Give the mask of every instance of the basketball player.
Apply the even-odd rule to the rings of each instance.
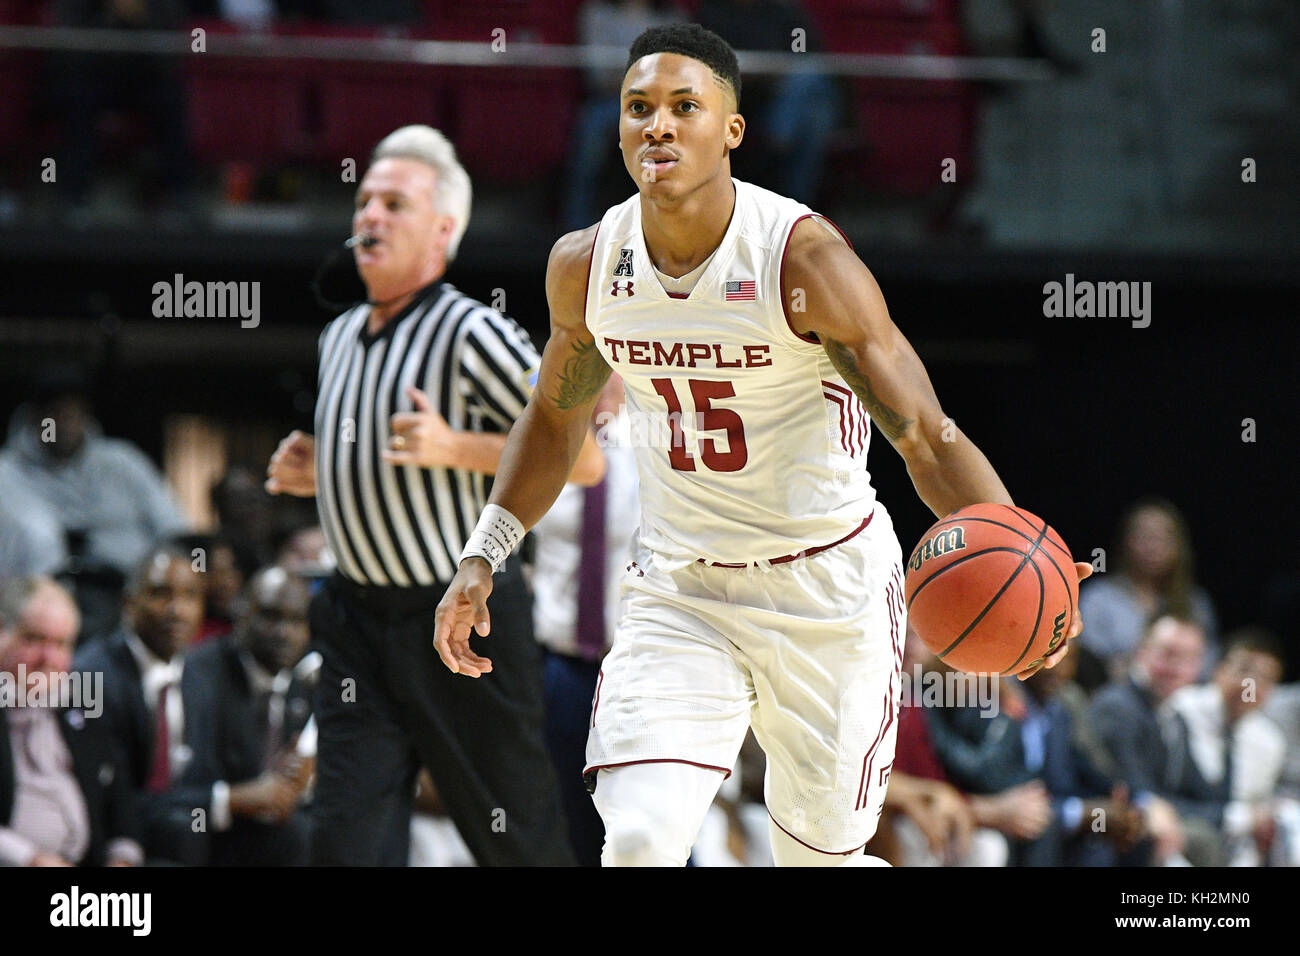
[[[535,392],[508,439],[493,492],[437,613],[436,645],[449,670],[477,678],[493,665],[470,647],[470,628],[487,637],[491,574],[553,503],[580,447],[593,402],[613,367],[624,377],[630,414],[637,423],[663,422],[669,440],[637,447],[641,510],[638,555],[625,574],[623,618],[596,686],[584,777],[606,827],[604,865],[684,865],[698,829],[751,724],[768,757],[765,792],[777,865],[878,865],[861,851],[875,831],[894,754],[905,620],[899,543],[864,469],[869,417],[905,460],[917,492],[938,517],[977,502],[1013,503],[984,455],[946,419],[919,358],[891,321],[876,281],[837,230],[799,203],[731,178],[728,155],[744,138],[737,57],[722,39],[695,24],[649,29],[633,43],[623,85],[619,146],[639,193],[606,213],[598,225],[562,237],[551,252],[546,281],[552,326]],[[1019,676],[1060,661],[1066,644]],[[1076,615],[1067,637],[1083,629]]]

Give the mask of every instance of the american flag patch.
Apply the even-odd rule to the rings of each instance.
[[[725,301],[753,301],[756,297],[756,285],[754,280],[733,280],[725,282]]]

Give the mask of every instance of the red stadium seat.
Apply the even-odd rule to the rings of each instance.
[[[310,157],[336,166],[344,158],[355,158],[363,168],[365,158],[381,138],[401,126],[417,123],[441,127],[444,121],[442,80],[437,68],[422,64],[398,62],[355,62],[300,59],[286,62],[286,66],[301,79],[309,105],[305,135]],[[277,31],[280,35],[370,40],[390,35],[379,28],[314,24],[287,26]]]
[[[561,163],[568,146],[574,116],[582,91],[579,71],[554,68],[494,67],[448,67],[438,69],[448,95],[448,132],[470,174],[506,184],[536,182],[553,173]],[[533,8],[527,35],[538,42],[559,43],[573,24],[557,16],[546,17]],[[469,22],[478,13],[465,13],[457,25],[439,24],[434,31],[435,39],[473,41],[489,36],[491,28]],[[505,3],[488,7],[538,7],[534,4]],[[508,51],[512,27],[505,25]]]
[[[852,80],[853,114],[869,146],[858,171],[863,181],[874,188],[901,195],[925,194],[940,184],[941,162],[948,157],[956,160],[959,177],[969,178],[975,102],[974,88],[968,83],[951,81],[860,79]],[[827,36],[827,45],[832,51],[847,53],[957,55],[965,53],[960,30],[956,23],[934,20],[882,19],[856,15],[843,18]]]
[[[304,91],[302,81],[284,63],[273,59],[245,59],[220,56],[220,37],[238,32],[222,21],[200,21],[189,25],[207,30],[207,54],[184,58],[193,147],[197,156],[204,162],[247,161],[260,164],[284,161],[300,156],[304,149]]]

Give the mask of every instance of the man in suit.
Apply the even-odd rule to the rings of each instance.
[[[1091,722],[1116,766],[1116,776],[1126,784],[1136,805],[1142,809],[1155,843],[1156,864],[1187,861],[1197,865],[1224,865],[1223,849],[1217,834],[1228,797],[1227,786],[1207,783],[1192,759],[1185,722],[1166,704],[1177,690],[1193,684],[1201,670],[1207,645],[1204,631],[1195,620],[1163,613],[1148,624],[1138,646],[1128,676],[1097,691],[1090,709]]]
[[[235,605],[233,632],[201,646],[188,655],[182,683],[188,739],[194,752],[179,781],[186,789],[225,791],[215,804],[206,859],[209,865],[273,866],[307,864],[309,830],[306,815],[298,808],[315,762],[296,754],[296,739],[308,720],[318,654],[303,660],[310,637],[307,616],[310,594],[302,579],[274,565],[255,574]]]
[[[204,607],[204,588],[189,553],[170,543],[154,545],[127,582],[122,624],[117,630],[85,645],[78,653],[74,665],[79,671],[103,675],[104,718],[125,754],[129,781],[135,792],[146,852],[150,858],[186,864],[202,863],[207,839],[203,831],[221,793],[184,784],[181,773],[192,757],[181,691],[183,655],[200,628]]]
[[[1048,839],[1041,841],[1021,859],[1021,865],[1078,866],[1142,866],[1150,864],[1151,849],[1140,810],[1132,804],[1126,787],[1111,776],[1112,765],[1100,766],[1089,754],[1087,714],[1069,703],[1077,660],[1071,657],[1052,670],[1041,671],[1022,685],[1025,695],[1020,723],[1022,744],[1028,768],[1043,779],[1054,809]]]
[[[12,693],[0,693],[0,865],[37,866],[106,865],[137,865],[143,861],[129,787],[119,753],[106,723],[99,719],[98,691],[93,683],[76,684],[75,676],[67,673],[81,619],[71,595],[48,577],[15,578],[0,584],[0,678]]]

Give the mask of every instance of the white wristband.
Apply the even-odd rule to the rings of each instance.
[[[462,562],[469,556],[483,557],[491,565],[493,573],[497,572],[525,535],[525,528],[513,514],[494,504],[487,504],[460,557]]]

